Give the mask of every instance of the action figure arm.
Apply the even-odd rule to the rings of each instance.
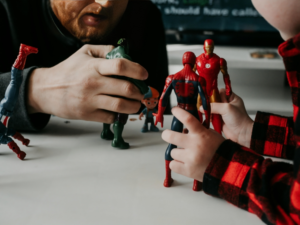
[[[226,96],[229,97],[232,93],[231,83],[230,78],[228,72],[227,63],[225,59],[221,58],[220,60],[220,64],[221,72],[222,72],[225,85],[226,91]]]
[[[139,120],[141,120],[144,115],[147,114],[147,108],[145,108],[140,114],[139,116]]]
[[[206,82],[204,78],[200,77],[199,78],[198,93],[199,93],[201,98],[205,115],[206,119],[204,123],[203,123],[206,128],[209,129],[210,123],[210,113],[211,115],[210,103],[209,98],[207,94],[206,87]]]
[[[161,127],[163,127],[163,115],[166,108],[168,104],[169,97],[171,93],[173,86],[172,88],[173,75],[171,75],[167,77],[164,88],[163,92],[159,101],[158,109],[158,113],[153,113],[153,117],[154,115],[156,118],[155,127],[159,121],[161,123]]]

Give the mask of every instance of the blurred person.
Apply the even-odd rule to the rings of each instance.
[[[47,125],[51,114],[60,117],[70,119],[76,119],[110,123],[114,121],[115,113],[135,113],[140,109],[143,96],[135,86],[127,81],[112,78],[111,75],[125,76],[141,80],[161,91],[168,73],[168,65],[163,23],[159,11],[151,1],[139,1],[123,0],[119,1],[93,0],[39,0],[0,0],[0,99],[4,98],[4,92],[10,81],[10,71],[21,42],[39,48],[39,54],[28,59],[15,112],[10,119],[9,127],[17,130],[38,131]],[[112,50],[120,38],[125,38],[131,42],[130,48],[131,56],[134,62],[124,59],[105,60],[106,54]]]

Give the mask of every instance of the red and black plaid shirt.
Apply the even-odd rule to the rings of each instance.
[[[254,124],[250,149],[241,146],[229,140],[226,141],[220,146],[209,165],[204,176],[203,189],[207,194],[220,197],[243,209],[255,214],[267,224],[280,224],[285,225],[300,224],[300,126],[300,118],[299,114],[300,98],[300,33],[298,35],[279,46],[279,52],[283,58],[286,67],[288,80],[291,87],[294,111],[294,116],[290,118],[266,113],[258,112]],[[270,159],[266,159],[260,155],[264,155],[289,159],[294,159],[293,165],[281,162],[274,162]]]

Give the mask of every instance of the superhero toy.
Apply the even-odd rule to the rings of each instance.
[[[113,129],[114,133],[110,130],[110,124],[103,124],[103,130],[101,134],[101,138],[107,140],[112,140],[112,146],[116,148],[123,149],[127,149],[130,147],[129,143],[125,142],[122,136],[122,133],[124,129],[124,127],[127,122],[128,118],[128,114],[126,114],[118,113],[116,116],[115,121],[113,125]],[[132,61],[131,57],[128,54],[129,46],[127,42],[124,38],[123,38],[118,41],[118,46],[106,55],[106,59],[124,58]],[[134,84],[134,85],[138,87],[138,88],[143,95],[147,93],[148,91],[148,86],[142,81],[126,77],[114,76],[113,75],[114,78],[127,80]]]
[[[144,95],[144,99],[141,102],[145,105],[145,109],[140,113],[139,117],[140,121],[144,115],[146,115],[145,122],[143,127],[141,130],[142,133],[148,132],[148,123],[150,123],[150,131],[157,132],[160,130],[154,125],[153,113],[157,113],[157,109],[155,108],[157,105],[158,104],[159,92],[155,89],[151,87],[149,87],[149,92]]]
[[[25,158],[26,154],[25,152],[21,151],[17,144],[9,137],[11,137],[22,142],[23,145],[28,146],[30,141],[30,140],[24,138],[20,133],[8,128],[8,124],[9,120],[13,113],[14,108],[18,99],[20,86],[21,86],[23,78],[23,70],[25,66],[27,57],[30,54],[34,53],[38,53],[38,49],[28,46],[21,44],[18,57],[13,65],[11,72],[11,80],[6,90],[4,99],[0,103],[0,144],[7,144],[10,149],[17,154],[18,158],[22,160]]]
[[[213,53],[214,49],[214,44],[213,40],[207,39],[204,44],[204,51],[206,52],[197,57],[196,61],[197,69],[199,76],[205,79],[206,83],[206,90],[209,97],[211,103],[216,102],[221,102],[217,83],[218,79],[218,75],[220,71],[222,72],[226,89],[226,95],[228,99],[232,93],[231,84],[229,76],[227,69],[227,64],[226,60]],[[212,123],[214,128],[217,132],[221,134],[222,128],[222,119],[220,115],[216,114],[212,114]],[[198,110],[202,103],[201,98],[198,97],[198,106],[197,104]],[[200,114],[200,121],[202,121],[202,114]]]
[[[205,80],[197,75],[194,71],[196,61],[196,57],[194,53],[190,52],[186,52],[183,56],[182,61],[184,68],[179,72],[173,75],[168,76],[166,80],[165,85],[163,92],[159,101],[158,113],[153,115],[156,116],[156,121],[155,126],[159,121],[163,128],[163,114],[166,108],[172,89],[174,89],[175,93],[177,97],[178,107],[179,107],[187,111],[200,120],[197,108],[197,98],[199,93],[202,100],[203,106],[205,113],[206,119],[203,124],[207,128],[209,128],[210,119],[210,105],[208,97],[206,93],[205,86]],[[169,144],[166,150],[165,159],[166,177],[164,181],[164,186],[169,188],[172,184],[173,180],[171,176],[171,170],[169,166],[170,162],[174,159],[171,156],[171,150],[178,147],[174,145]],[[175,116],[172,122],[171,130],[182,133],[183,129],[183,125]],[[193,191],[200,191],[202,184],[198,181],[194,180]]]

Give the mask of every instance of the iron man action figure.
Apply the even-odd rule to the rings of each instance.
[[[229,76],[227,69],[227,64],[226,60],[213,53],[214,51],[214,44],[213,40],[207,39],[204,44],[204,51],[206,52],[197,57],[196,62],[197,69],[199,76],[205,79],[206,83],[206,89],[210,102],[210,103],[217,102],[221,102],[218,87],[218,75],[221,70],[224,80],[226,91],[226,95],[228,99],[232,93],[231,84]],[[222,119],[220,115],[216,114],[212,114],[212,123],[214,128],[217,132],[221,134],[222,128]],[[201,99],[198,96],[198,106],[197,104],[198,110],[202,103]],[[202,113],[200,116],[200,121],[202,121]]]
[[[208,97],[206,93],[205,86],[205,80],[197,75],[194,71],[196,61],[196,57],[194,53],[190,52],[186,52],[183,56],[182,62],[184,67],[181,71],[173,75],[167,77],[164,89],[159,102],[158,110],[158,114],[152,113],[156,117],[156,121],[155,126],[159,121],[163,128],[163,114],[166,108],[172,90],[173,88],[177,97],[178,107],[179,107],[187,111],[200,120],[197,108],[197,98],[199,93],[202,100],[203,106],[205,113],[206,118],[210,118],[210,105]],[[169,144],[166,150],[165,157],[166,177],[164,181],[164,186],[169,188],[172,184],[173,180],[171,176],[171,171],[169,165],[172,160],[171,153],[172,149],[177,148],[174,144]],[[183,124],[174,116],[172,123],[171,130],[182,133],[183,129]],[[195,179],[193,189],[195,191],[201,191],[201,183]],[[204,123],[203,123],[206,128],[209,128],[210,120],[206,119]]]

